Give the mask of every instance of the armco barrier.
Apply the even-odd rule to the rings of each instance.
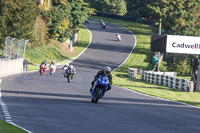
[[[141,76],[141,79],[147,82],[161,85],[166,86],[168,87],[177,89],[185,91],[193,92],[194,87],[194,83],[191,81],[184,79],[180,79],[170,76],[157,74],[150,72],[143,72]]]
[[[17,59],[7,60],[0,60],[0,78],[3,77],[19,73],[23,72],[23,59],[21,58]]]
[[[166,86],[168,87],[177,89],[186,91],[193,92],[194,88],[194,83],[191,81],[185,79],[181,79],[175,78],[176,76],[176,72],[159,72],[145,71],[141,69],[133,68],[129,68],[128,71],[127,76],[130,78],[135,79],[137,74],[139,74],[141,79],[147,82],[161,85]]]

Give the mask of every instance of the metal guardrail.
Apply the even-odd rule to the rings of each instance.
[[[193,92],[194,88],[194,83],[191,81],[184,79],[180,79],[170,76],[165,75],[155,74],[151,72],[144,72],[143,74],[142,72],[141,79],[147,82],[161,85],[176,89],[177,89],[189,92]]]
[[[191,92],[193,92],[194,88],[194,84],[193,81],[191,81],[184,79],[179,79],[175,77],[176,75],[176,73],[174,72],[157,72],[145,71],[141,69],[133,68],[129,68],[128,71],[127,75],[129,78],[136,79],[136,75],[138,74],[140,75],[140,79],[147,82],[156,84],[166,86],[172,88],[181,90]]]

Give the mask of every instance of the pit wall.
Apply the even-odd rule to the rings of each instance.
[[[22,73],[23,71],[23,59],[21,58],[17,59],[7,60],[0,60],[0,78],[3,77],[15,74]]]

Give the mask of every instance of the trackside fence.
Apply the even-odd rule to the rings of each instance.
[[[171,76],[167,75],[163,75],[167,73],[164,73],[164,72],[160,74],[156,74],[156,71],[155,73],[150,71],[136,71],[136,69],[130,68],[129,67],[128,73],[128,77],[133,78],[131,79],[135,79],[137,73],[140,74],[140,79],[149,83],[152,83],[165,86],[172,88],[181,90],[189,92],[193,92],[194,88],[194,83],[191,81],[185,79],[181,79],[177,78],[172,75]],[[167,74],[171,74],[173,73],[169,73]]]

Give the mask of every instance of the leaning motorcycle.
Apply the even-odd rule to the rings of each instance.
[[[95,103],[97,103],[99,99],[101,99],[104,95],[108,87],[109,83],[109,78],[105,75],[100,75],[98,79],[96,81],[92,90],[92,97],[91,101]]]
[[[68,69],[65,75],[67,79],[68,83],[69,81],[70,83],[73,78],[73,71],[72,73],[71,69]]]
[[[106,29],[106,26],[107,25],[103,24],[101,25],[103,29]]]
[[[106,29],[106,26],[104,22],[101,22],[100,24],[103,29]]]
[[[122,36],[118,35],[116,37],[118,41],[121,41],[121,37]]]
[[[40,75],[46,74],[45,73],[46,69],[45,64],[42,64],[40,67],[40,71],[39,69]]]

